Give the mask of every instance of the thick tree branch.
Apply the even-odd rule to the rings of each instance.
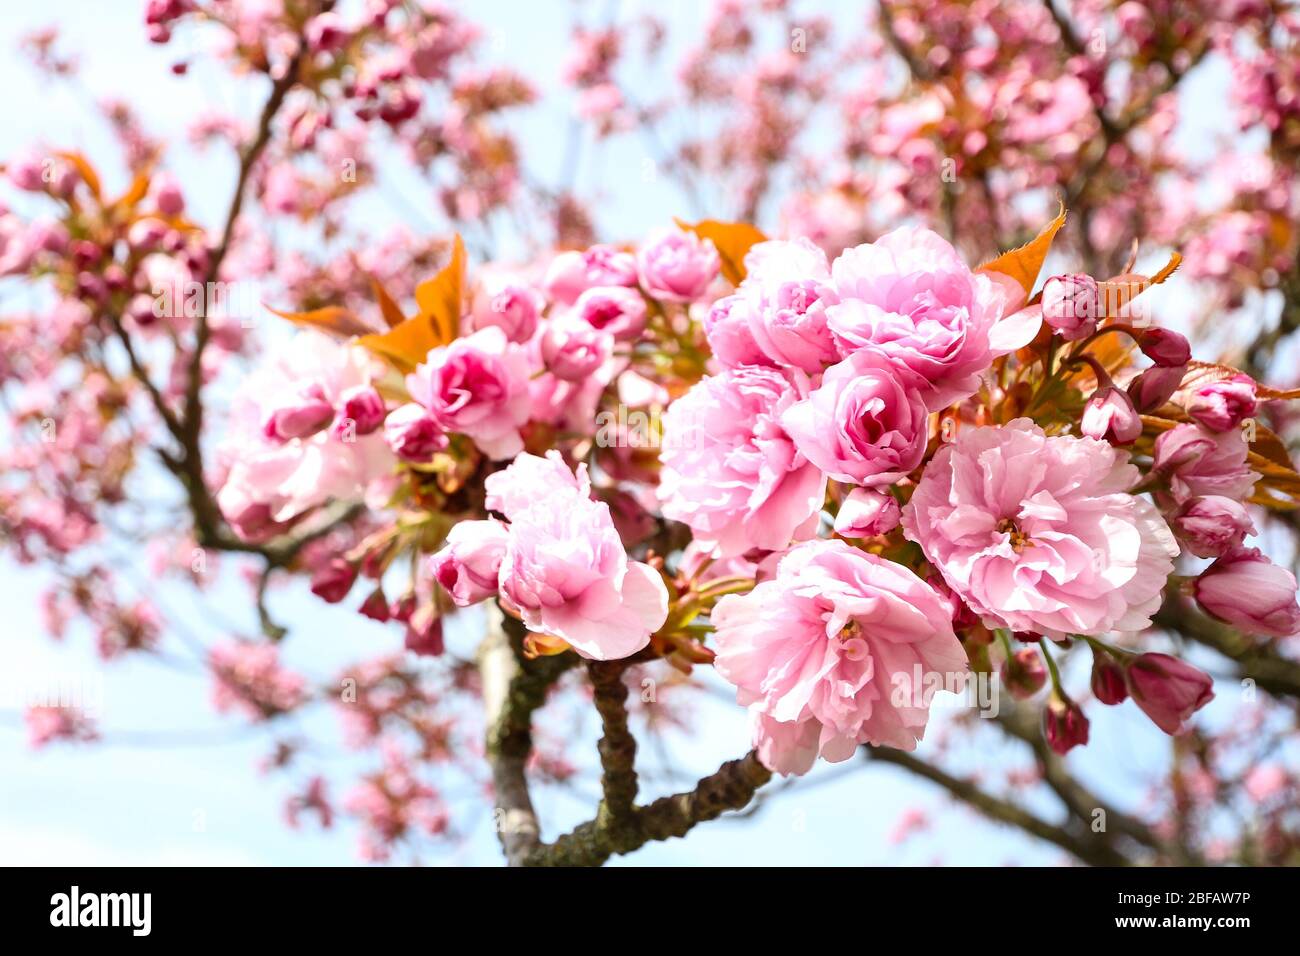
[[[532,750],[531,716],[544,702],[550,688],[563,672],[575,663],[577,657],[572,653],[529,660],[523,654],[523,627],[519,622],[502,613],[495,604],[488,604],[489,628],[478,654],[487,723],[486,755],[491,768],[495,795],[494,820],[509,866],[519,866],[540,843],[540,831],[528,788],[526,769]]]
[[[752,751],[745,757],[725,763],[714,773],[700,780],[693,790],[661,798],[643,807],[636,808],[625,822],[613,828],[603,824],[600,818],[585,823],[551,843],[538,846],[525,861],[529,866],[599,866],[612,855],[630,852],[651,841],[683,836],[697,824],[714,819],[729,810],[741,809],[749,803],[756,791],[770,779],[772,773],[760,763]]]
[[[631,816],[638,790],[637,774],[635,768],[636,742],[629,730],[626,704],[628,689],[623,679],[626,661],[589,661],[587,667],[594,694],[594,702],[602,721],[603,735],[597,743],[601,761],[603,801],[597,819],[604,818],[608,826],[616,827]]]

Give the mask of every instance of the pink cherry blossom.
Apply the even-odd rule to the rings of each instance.
[[[706,322],[706,331],[716,356],[726,364],[757,364],[796,368],[813,375],[840,358],[827,324],[826,305],[837,302],[824,252],[807,239],[787,241],[769,241],[755,244],[746,255],[746,275],[735,295],[720,302]]]
[[[1073,634],[1100,635],[1112,630],[1136,630],[1149,625],[1178,551],[1171,533],[1152,503],[1127,492],[1140,478],[1123,453],[1100,441],[1048,435],[1026,418],[1002,426],[961,430],[955,442],[943,446],[931,461],[903,513],[904,534],[919,545],[953,590],[974,610],[993,625],[1060,638]]]
[[[640,292],[635,289],[621,286],[600,286],[587,289],[579,296],[573,307],[573,316],[592,328],[609,334],[617,341],[635,341],[645,329],[647,318],[647,305]]]
[[[1038,329],[1038,316],[1031,311],[1003,317],[1013,305],[1005,283],[971,270],[947,241],[926,228],[899,228],[870,243],[845,250],[830,267],[839,303],[827,307],[827,322],[843,356],[864,349],[886,356],[924,396],[928,409],[937,410],[973,393],[992,360],[1029,342]]]
[[[737,556],[755,548],[782,550],[792,538],[811,531],[825,495],[825,477],[799,451],[781,423],[781,414],[795,402],[796,390],[781,373],[770,369],[743,367],[703,379],[669,407],[664,417],[664,445],[661,452],[662,470],[658,493],[666,516],[689,525],[698,541],[715,549],[719,557]]]
[[[606,245],[595,245],[584,251],[565,251],[556,256],[550,265],[543,280],[543,286],[547,294],[561,304],[573,304],[586,289],[601,286],[621,286],[634,287],[638,280],[636,257],[631,254]]]
[[[1168,480],[1170,491],[1177,501],[1204,495],[1217,495],[1239,500],[1248,496],[1259,476],[1247,466],[1248,446],[1242,434],[1237,430],[1215,433],[1195,424],[1181,424],[1159,435],[1155,442],[1153,471]]]
[[[487,327],[432,351],[407,379],[407,386],[414,400],[424,407],[448,430],[468,435],[483,453],[495,459],[512,458],[522,450],[523,444],[519,429],[529,418],[528,362],[520,346],[509,342],[504,331],[498,327]]]
[[[917,467],[925,454],[928,437],[928,416],[920,392],[911,386],[911,380],[898,374],[895,366],[877,353],[863,349],[827,370],[818,386],[804,399],[782,411],[781,422],[801,453],[818,468],[837,480],[870,486],[890,485]]]
[[[509,537],[498,575],[502,596],[521,616],[528,629],[564,639],[583,657],[600,660],[621,659],[639,651],[667,618],[668,592],[659,573],[645,563],[630,561],[615,528],[608,505],[585,496],[585,477],[570,475],[569,482],[556,482],[547,487],[534,487],[526,505],[517,499],[501,502],[509,508]],[[558,463],[523,454],[506,471],[507,495],[512,498],[529,478],[551,471]],[[508,474],[522,462],[522,474]]]
[[[458,606],[467,606],[497,594],[499,572],[508,541],[506,525],[494,519],[458,522],[448,534],[443,548],[429,559],[430,571]]]
[[[670,302],[693,302],[702,298],[719,271],[720,259],[712,241],[678,229],[668,229],[650,235],[637,252],[637,265],[641,284],[650,296]]]
[[[756,746],[769,768],[788,775],[807,772],[817,754],[832,762],[849,759],[861,742],[913,750],[925,731],[929,706],[915,682],[929,674],[964,675],[968,667],[965,653],[952,630],[948,606],[932,588],[906,568],[836,541],[816,540],[797,545],[781,559],[774,578],[757,584],[749,594],[724,596],[713,613],[717,644],[716,670],[737,688],[737,702],[750,705]]]

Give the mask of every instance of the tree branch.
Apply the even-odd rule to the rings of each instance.
[[[548,691],[561,674],[577,661],[572,653],[528,660],[523,653],[523,626],[490,602],[488,631],[478,653],[487,723],[486,755],[492,771],[495,799],[494,815],[497,832],[509,865],[519,866],[540,843],[540,830],[528,789],[526,766],[532,752],[531,715],[544,703]]]
[[[863,752],[869,759],[898,766],[915,775],[939,785],[953,796],[993,820],[1014,826],[1033,836],[1059,847],[1085,863],[1098,866],[1126,866],[1134,863],[1107,843],[1082,839],[1061,826],[1050,823],[1012,803],[985,792],[971,781],[958,778],[907,752],[886,748],[864,748]]]
[[[594,702],[602,721],[603,735],[597,743],[601,761],[603,799],[597,820],[604,819],[607,826],[616,827],[631,816],[638,790],[637,774],[635,769],[636,741],[629,731],[626,704],[628,689],[623,679],[626,661],[588,661],[587,670],[594,690]]]
[[[524,863],[531,866],[599,866],[612,855],[628,853],[651,841],[683,836],[697,824],[714,819],[729,810],[741,809],[749,803],[758,789],[770,780],[771,774],[752,751],[744,757],[725,763],[716,772],[700,780],[693,790],[660,798],[645,806],[634,809],[627,821],[616,828],[602,826],[600,818],[585,823],[551,843],[537,846]]]

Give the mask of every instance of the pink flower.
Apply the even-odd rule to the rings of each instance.
[[[745,258],[747,275],[734,295],[719,302],[711,311],[705,328],[715,355],[724,365],[755,364],[797,368],[809,374],[820,373],[826,365],[835,363],[840,357],[827,324],[826,307],[838,301],[833,288],[824,252],[805,238],[792,241],[771,241],[755,244]]]
[[[1127,492],[1141,477],[1123,453],[1102,442],[1068,436],[1049,436],[1026,418],[1001,426],[960,430],[956,441],[939,448],[903,512],[903,528],[954,590],[977,614],[997,626],[1062,638],[1070,634],[1100,635],[1112,630],[1139,630],[1149,625],[1178,551],[1172,535],[1152,503]]]
[[[583,657],[600,660],[622,659],[642,649],[667,618],[668,594],[660,574],[645,563],[629,561],[606,504],[592,500],[585,495],[585,473],[548,486],[532,486],[526,505],[519,494],[530,478],[553,471],[558,459],[543,460],[526,454],[518,457],[492,494],[510,511],[509,538],[499,573],[501,593],[518,611],[528,629],[564,639]],[[508,474],[522,463],[522,475]]]
[[[286,397],[283,403],[269,409],[263,422],[263,433],[268,440],[280,442],[309,437],[325,428],[334,419],[334,410],[320,383],[310,383],[302,388],[297,394]]]
[[[448,439],[441,425],[425,407],[415,403],[406,403],[389,414],[384,423],[384,440],[396,455],[404,461],[426,465],[435,453],[448,447]]]
[[[1247,535],[1255,533],[1255,528],[1245,508],[1240,502],[1221,496],[1212,495],[1185,500],[1169,517],[1169,523],[1175,534],[1191,553],[1199,557],[1218,557],[1241,543]]]
[[[737,702],[750,706],[758,755],[770,769],[786,774],[806,773],[817,754],[836,763],[852,756],[860,742],[912,750],[925,732],[930,701],[921,692],[928,674],[966,675],[967,658],[951,627],[949,607],[932,588],[906,568],[836,541],[818,539],[795,546],[781,559],[774,578],[757,584],[749,594],[722,597],[713,614],[717,644],[716,670],[737,688]]]
[[[854,488],[841,504],[835,518],[834,527],[836,532],[847,537],[869,537],[886,534],[899,524],[901,513],[897,500],[889,492],[863,488]]]
[[[1033,309],[1002,318],[1012,304],[1007,284],[984,274],[972,272],[949,243],[930,230],[901,227],[873,242],[843,251],[830,268],[840,303],[827,307],[827,322],[843,356],[865,349],[886,356],[915,388],[922,389],[928,409],[938,410],[977,391],[979,379],[998,355],[1005,354],[1031,341],[1041,321]]]
[[[1186,720],[1214,697],[1211,679],[1203,672],[1171,656],[1157,653],[1145,653],[1130,662],[1126,670],[1129,692],[1140,709],[1165,733],[1175,735],[1187,731]]]
[[[1095,330],[1100,311],[1098,284],[1094,278],[1085,274],[1055,276],[1047,280],[1042,290],[1042,312],[1044,320],[1067,341],[1073,341],[1087,337]]]
[[[1194,598],[1208,614],[1247,633],[1285,637],[1300,631],[1300,606],[1296,605],[1297,583],[1292,572],[1273,564],[1259,549],[1237,546],[1218,559],[1197,578],[1194,584]]]
[[[529,370],[525,354],[519,346],[509,342],[499,327],[489,327],[430,351],[426,359],[406,380],[413,399],[428,410],[447,430],[467,435],[483,453],[495,459],[512,458],[522,450],[523,444],[519,429],[528,419],[530,406],[528,387]]]
[[[486,305],[475,309],[473,319],[475,330],[494,326],[501,328],[510,342],[525,343],[531,339],[537,328],[543,303],[539,294],[532,287],[516,284],[507,284],[486,299]]]
[[[595,245],[584,251],[565,251],[556,256],[547,271],[543,281],[543,287],[549,297],[562,304],[573,304],[586,289],[599,286],[636,286],[638,279],[636,258],[631,254],[606,245]]]
[[[1085,405],[1081,418],[1080,431],[1086,437],[1106,441],[1116,445],[1132,444],[1141,434],[1143,427],[1141,419],[1128,394],[1109,383],[1097,389]]]
[[[574,316],[596,330],[608,333],[617,341],[635,341],[645,329],[647,318],[647,308],[645,300],[638,290],[621,286],[602,286],[586,289],[578,298],[573,308]]]
[[[744,294],[737,293],[718,299],[710,308],[703,321],[703,326],[713,355],[723,366],[732,368],[745,365],[768,366],[775,364],[758,346],[749,322],[752,309]]]
[[[1194,424],[1181,424],[1159,435],[1155,441],[1153,471],[1167,478],[1173,497],[1178,501],[1197,496],[1216,495],[1241,500],[1248,496],[1259,476],[1247,467],[1248,446],[1240,432],[1235,430],[1216,434]]]
[[[890,484],[917,468],[925,454],[928,437],[928,415],[919,392],[906,385],[890,362],[872,351],[862,350],[827,370],[820,384],[808,397],[786,409],[780,421],[806,459],[836,480],[870,486]]]
[[[305,32],[309,48],[314,52],[333,52],[341,49],[346,45],[349,38],[349,32],[342,18],[337,13],[325,12],[314,17],[306,23]]]
[[[493,519],[457,522],[448,533],[444,547],[429,559],[429,567],[433,576],[448,593],[456,605],[464,607],[497,595],[499,570],[507,547],[508,535],[505,525]]]
[[[702,299],[720,269],[720,259],[712,241],[673,227],[651,235],[639,248],[636,259],[641,284],[652,298],[674,302],[693,302]]]
[[[782,413],[795,399],[795,390],[778,370],[743,367],[703,379],[670,406],[664,416],[664,442],[661,452],[662,472],[658,492],[665,516],[689,525],[698,541],[715,548],[718,557],[737,556],[755,548],[780,551],[797,535],[812,530],[825,493],[825,477],[804,458],[780,423]]]
[[[384,400],[376,389],[370,385],[362,385],[346,390],[340,397],[339,415],[334,430],[336,436],[344,439],[353,438],[358,435],[367,435],[377,430],[384,422],[386,411]]]
[[[548,496],[562,492],[571,493],[576,497],[587,498],[591,492],[586,463],[580,463],[575,472],[566,465],[559,451],[552,449],[543,457],[527,454],[520,455],[507,468],[489,475],[485,481],[485,507],[510,519]]]
[[[1205,385],[1197,389],[1187,405],[1187,412],[1195,421],[1212,431],[1223,432],[1238,428],[1244,420],[1254,415],[1257,409],[1256,384],[1252,378],[1244,374],[1238,374],[1229,379]]]
[[[571,382],[578,382],[592,375],[608,361],[613,352],[614,340],[612,334],[597,329],[575,318],[565,318],[548,323],[540,338],[540,353],[547,370],[558,378]]]
[[[300,400],[299,393],[307,382],[319,387],[323,394],[318,415],[323,419],[325,403],[336,409],[350,389],[367,385],[380,373],[374,358],[362,348],[336,342],[323,334],[305,331],[298,333],[288,346],[270,353],[266,362],[241,383],[231,404],[231,428],[218,450],[218,459],[228,472],[216,499],[224,515],[236,525],[259,537],[312,508],[331,499],[358,500],[381,488],[393,471],[394,457],[379,434],[359,435],[355,442],[341,442],[324,430],[287,442],[266,439],[261,426],[274,411]]]

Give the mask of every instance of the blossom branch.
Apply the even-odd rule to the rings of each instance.
[[[491,768],[495,795],[494,814],[499,838],[510,866],[520,865],[540,843],[540,830],[529,792],[525,767],[532,752],[531,714],[544,703],[547,692],[558,677],[576,661],[572,653],[527,660],[523,654],[523,629],[521,623],[503,614],[493,603],[489,608],[489,628],[478,655],[487,723],[486,755]]]
[[[728,811],[741,809],[751,801],[758,789],[770,780],[771,772],[760,763],[753,751],[742,758],[725,763],[714,773],[700,780],[692,790],[660,798],[645,806],[635,808],[625,822],[613,827],[603,824],[600,817],[581,825],[552,843],[539,846],[528,856],[525,866],[599,866],[612,855],[629,853],[649,842],[683,836],[696,825],[716,818]]]
[[[638,789],[637,774],[635,768],[636,742],[629,730],[626,703],[628,689],[623,679],[626,663],[622,661],[606,662],[590,661],[587,668],[593,687],[595,705],[602,721],[603,735],[597,743],[601,761],[603,799],[598,818],[613,826],[628,818],[632,813]]]

